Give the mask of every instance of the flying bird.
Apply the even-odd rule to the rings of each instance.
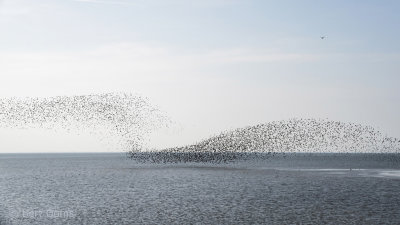
[[[327,36],[320,36],[320,37],[322,40],[327,38]]]

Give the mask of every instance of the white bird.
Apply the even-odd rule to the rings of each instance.
[[[326,36],[320,36],[320,37],[322,40],[328,37]]]

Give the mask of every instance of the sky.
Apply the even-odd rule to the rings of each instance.
[[[177,124],[171,129],[158,130],[151,135],[149,143],[152,147],[161,148],[193,143],[225,130],[274,121],[295,118],[319,118],[370,125],[391,136],[400,137],[400,73],[400,29],[400,2],[395,0],[374,1],[370,0],[282,0],[276,1],[260,0],[29,0],[0,0],[0,97],[5,98],[17,96],[37,97],[118,92],[136,93],[149,98],[150,102],[159,107]],[[116,151],[111,146],[105,147],[88,134],[78,134],[73,132],[34,130],[13,130],[0,128],[0,152]]]

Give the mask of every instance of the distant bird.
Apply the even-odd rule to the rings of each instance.
[[[327,36],[320,36],[320,37],[322,40],[327,38]]]

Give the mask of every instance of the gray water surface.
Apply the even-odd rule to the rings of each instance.
[[[196,224],[294,224],[298,223],[329,224],[400,224],[400,157],[396,155],[362,154],[303,154],[273,157],[267,160],[254,160],[225,164],[139,164],[126,158],[125,154],[115,153],[73,153],[69,154],[0,154],[0,224]]]

